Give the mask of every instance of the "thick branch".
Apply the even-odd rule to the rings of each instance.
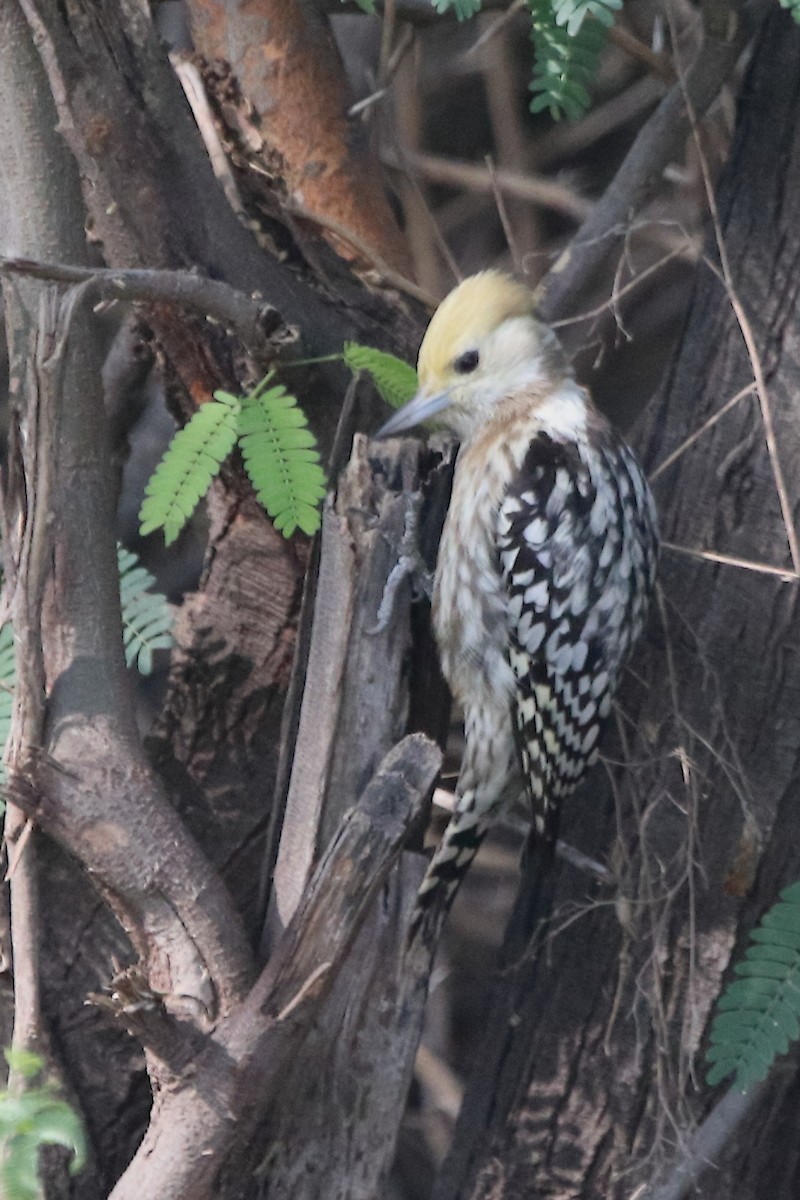
[[[113,1191],[111,1200],[140,1200],[141,1195],[157,1195],[162,1200],[201,1200],[212,1195],[215,1177],[236,1136],[244,1138],[275,1095],[287,1065],[311,1027],[347,958],[349,949],[414,824],[420,819],[425,798],[442,761],[439,750],[422,735],[411,735],[387,755],[356,808],[346,816],[273,957],[246,1001],[219,1026],[208,1049],[197,1060],[186,1087],[164,1095],[146,1136],[129,1169]]]
[[[76,309],[75,295],[60,302],[52,287],[39,309],[38,345],[20,419],[34,434],[19,444],[20,470],[27,480],[28,523],[46,528],[52,541],[46,603],[23,571],[18,572],[16,623],[35,632],[45,649],[46,733],[29,727],[12,764],[33,780],[38,799],[35,817],[81,861],[104,891],[149,967],[153,986],[166,993],[193,996],[212,1013],[221,1001],[223,1010],[246,982],[248,958],[239,922],[220,881],[176,817],[145,759],[136,728],[122,650],[113,519],[112,475],[107,451],[100,384],[85,315]]]
[[[257,292],[269,300],[278,299],[283,318],[302,329],[307,352],[315,355],[338,349],[362,318],[370,326],[370,303],[386,316],[386,306],[354,287],[332,253],[326,258],[332,279],[341,269],[343,290],[350,290],[351,306],[348,311],[283,260],[279,253],[265,252],[229,205],[211,167],[179,83],[149,20],[133,5],[102,8],[82,2],[65,8],[51,0],[19,0],[37,45],[57,110],[57,125],[74,156],[80,172],[88,215],[96,239],[102,243],[106,260],[127,268],[189,268],[200,264],[214,279],[225,279],[246,294]],[[290,235],[281,223],[276,241],[285,242]],[[126,72],[118,69],[121,62],[130,64]],[[52,251],[38,257],[57,259]],[[63,254],[61,260],[79,261]]]
[[[408,277],[410,269],[407,247],[381,185],[380,172],[358,122],[347,118],[351,100],[344,68],[325,17],[300,0],[189,0],[188,6],[196,48],[208,59],[223,59],[236,64],[243,91],[263,119],[262,126],[271,148],[281,154],[290,197],[319,218],[329,218],[350,231],[393,269]],[[333,236],[331,242],[345,258],[357,258],[350,245]]]
[[[186,994],[210,1010],[225,1009],[245,986],[250,962],[239,920],[220,881],[177,818],[142,753],[123,656],[114,529],[115,494],[104,417],[99,358],[84,288],[64,297],[58,286],[17,279],[6,282],[7,324],[11,365],[12,429],[8,478],[4,499],[18,656],[18,701],[11,741],[10,769],[34,790],[36,818],[91,872],[148,965],[152,985],[169,996]],[[7,162],[1,180],[7,254],[81,261],[86,255],[83,214],[76,168],[56,130],[57,118],[17,7],[9,7],[0,26],[0,94],[6,125]],[[23,83],[15,77],[22,64],[38,103],[33,118],[17,104]],[[52,176],[59,180],[55,203]]]

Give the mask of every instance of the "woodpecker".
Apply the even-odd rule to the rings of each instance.
[[[443,674],[465,718],[465,750],[457,785],[455,810],[420,888],[411,932],[435,933],[492,820],[524,791],[531,805],[535,837],[551,846],[555,842],[560,804],[575,788],[597,756],[599,740],[630,649],[642,630],[655,574],[657,547],[654,504],[643,472],[632,451],[595,407],[587,390],[577,383],[555,333],[535,318],[532,292],[501,272],[487,271],[464,280],[441,304],[429,324],[418,357],[419,393],[385,425],[378,436],[396,435],[434,416],[460,440],[451,496],[435,570],[432,614]]]

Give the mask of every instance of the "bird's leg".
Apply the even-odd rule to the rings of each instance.
[[[406,508],[404,530],[399,546],[399,556],[387,579],[378,611],[376,625],[366,631],[371,635],[383,632],[390,622],[398,589],[406,578],[411,578],[412,599],[431,598],[433,589],[433,573],[428,570],[420,552],[418,539],[419,523],[423,500],[422,492],[418,491],[404,494]]]

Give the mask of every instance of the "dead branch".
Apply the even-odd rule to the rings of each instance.
[[[23,646],[38,642],[45,650],[38,676],[35,662],[20,662],[21,704],[17,737],[12,743],[10,769],[31,782],[36,798],[35,819],[79,859],[105,892],[124,927],[148,965],[153,985],[168,995],[195,997],[209,1015],[230,1005],[248,979],[249,958],[239,920],[219,880],[170,807],[142,752],[122,658],[118,585],[113,533],[113,484],[105,436],[100,378],[89,320],[79,310],[87,295],[78,288],[62,298],[55,285],[26,285],[33,310],[23,304],[11,311],[22,357],[16,365],[26,385],[18,391],[17,421],[26,435],[14,439],[12,478],[23,482],[6,493],[6,518],[13,533],[9,552],[16,565],[15,628]]]
[[[245,1138],[279,1089],[289,1060],[297,1052],[347,960],[353,941],[413,826],[421,817],[424,800],[440,766],[441,754],[423,735],[411,735],[387,755],[355,809],[344,819],[329,850],[318,867],[274,955],[244,1003],[220,1024],[182,1087],[163,1096],[147,1134],[128,1170],[112,1192],[111,1200],[139,1200],[142,1195],[158,1195],[161,1200],[201,1200],[212,1195],[219,1165],[237,1138]]]
[[[179,270],[135,269],[131,270],[95,269],[68,264],[40,262],[22,258],[0,259],[0,274],[18,275],[70,284],[88,284],[93,292],[105,301],[141,302],[150,304],[165,303],[188,308],[225,326],[236,333],[250,350],[263,356],[274,356],[279,341],[291,335],[281,316],[274,307],[221,281],[210,279],[193,271]]]

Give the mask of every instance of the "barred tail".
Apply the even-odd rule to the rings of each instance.
[[[475,790],[471,790],[458,797],[457,808],[446,829],[441,843],[433,857],[418,891],[416,905],[409,931],[409,942],[421,936],[426,944],[432,944],[463,880],[489,828],[491,808],[480,814],[477,810]]]

